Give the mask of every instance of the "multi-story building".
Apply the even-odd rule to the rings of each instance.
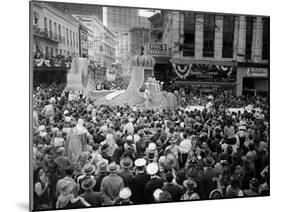
[[[134,27],[138,27],[140,23],[140,20],[138,14],[139,14],[138,9],[131,8],[113,7],[107,7],[106,10],[107,27],[116,34],[117,40],[117,45],[116,58],[118,62],[121,62],[123,66],[126,66],[126,63],[131,55],[130,54],[130,29]]]
[[[89,29],[81,23],[79,25],[79,54],[80,57],[84,57],[87,58],[88,56],[88,33]]]
[[[141,27],[135,27],[130,30],[131,43],[130,48],[131,55],[140,55],[142,52],[142,48],[146,47],[145,46],[145,43],[149,42],[149,37],[150,29]]]
[[[148,19],[148,17],[139,16],[139,27],[150,28],[151,28],[151,23]]]
[[[233,90],[238,95],[249,93],[255,94],[262,93],[267,94],[268,90],[269,58],[269,17],[212,13],[208,13],[185,11],[162,11],[163,17],[163,31],[162,42],[168,46],[171,66],[169,77],[175,74],[176,78],[175,83],[192,86],[193,87],[197,86],[208,92],[213,87]]]
[[[59,55],[70,56],[79,55],[79,40],[78,36],[79,32],[79,22],[71,16],[67,14],[65,14],[49,5],[45,3],[33,2],[33,38],[35,49],[39,49],[43,54],[49,54],[53,56]]]
[[[116,50],[116,35],[107,28],[99,19],[94,16],[84,15],[72,15],[91,31],[92,35],[88,35],[88,52],[92,51],[91,52],[91,56],[89,55],[90,58],[95,62],[99,64],[108,66],[112,64],[111,63],[115,62]],[[90,40],[92,40],[90,44],[89,45]]]
[[[101,21],[103,21],[103,6],[90,4],[73,3],[55,2],[47,2],[54,7],[64,13],[80,15],[85,15],[90,16],[94,15]]]

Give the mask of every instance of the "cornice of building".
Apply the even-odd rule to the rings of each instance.
[[[38,2],[34,2],[34,4],[35,4],[43,9],[44,9],[52,13],[56,16],[62,19],[70,24],[77,25],[75,26],[79,27],[79,21],[78,21],[73,17],[69,14],[65,13],[63,13],[52,6],[45,3]]]

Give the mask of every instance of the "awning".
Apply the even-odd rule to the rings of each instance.
[[[237,66],[237,62],[235,61],[229,61],[213,60],[200,60],[189,58],[186,58],[182,59],[170,59],[169,61],[172,63],[183,65],[196,64],[206,64],[215,65],[232,66]]]
[[[170,60],[169,62],[170,58],[171,57],[156,57],[154,56],[155,61],[156,59],[156,64],[168,64],[166,65],[170,64]]]

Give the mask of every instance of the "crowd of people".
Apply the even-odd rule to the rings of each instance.
[[[41,85],[33,91],[33,191],[34,209],[78,208],[85,207],[95,207],[111,205],[122,205],[193,200],[202,200],[251,196],[265,196],[269,194],[269,107],[267,98],[255,97],[236,97],[229,93],[223,93],[213,94],[212,98],[206,95],[193,95],[175,91],[178,101],[178,107],[175,111],[163,110],[143,110],[122,106],[96,106],[94,100],[86,97],[81,93],[75,98],[70,98],[69,92],[64,90],[65,85]],[[244,107],[251,103],[255,108],[259,107],[260,111],[229,112],[225,108],[232,107]],[[184,108],[190,104],[199,105],[209,105],[206,109],[190,111]]]

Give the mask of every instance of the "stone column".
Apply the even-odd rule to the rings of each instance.
[[[203,40],[204,22],[204,15],[202,14],[196,14],[195,21],[195,58],[197,59],[201,59],[203,55]]]
[[[216,26],[215,31],[215,46],[214,53],[215,53],[214,55],[216,59],[221,59],[222,57],[222,52],[223,36],[223,16],[216,16],[215,21]]]

